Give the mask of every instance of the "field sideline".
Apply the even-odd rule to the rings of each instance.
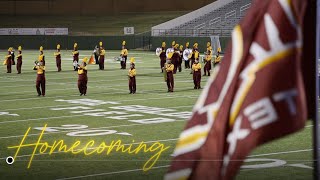
[[[88,76],[88,91],[87,96],[79,96],[77,85],[77,73],[73,71],[71,51],[62,51],[62,71],[58,74],[52,50],[45,50],[46,62],[46,97],[37,97],[35,86],[36,72],[32,70],[34,61],[38,58],[38,51],[24,50],[23,56],[22,74],[16,74],[15,66],[12,66],[12,74],[7,74],[5,65],[0,70],[0,179],[112,179],[162,179],[170,163],[171,156],[180,133],[184,126],[201,91],[193,89],[193,82],[189,69],[175,75],[175,93],[167,93],[167,89],[159,67],[159,60],[153,52],[129,51],[129,57],[135,57],[137,73],[137,94],[129,95],[127,75],[129,63],[127,65],[127,70],[120,70],[119,62],[114,61],[114,57],[119,56],[120,51],[106,51],[105,71],[99,71],[97,65],[89,65]],[[312,179],[312,127],[311,122],[307,122],[305,129],[295,134],[262,146],[256,149],[249,157],[236,179],[277,179],[281,180],[290,179]],[[156,152],[141,153],[133,154],[115,152],[89,155],[65,153],[40,154],[38,150],[35,154],[30,168],[26,169],[33,152],[33,147],[22,147],[13,165],[7,165],[4,159],[8,156],[14,156],[16,149],[8,149],[8,147],[19,145],[28,128],[32,127],[24,143],[36,143],[45,123],[47,127],[40,141],[52,144],[57,140],[63,140],[68,146],[77,141],[82,142],[77,148],[82,149],[92,139],[96,143],[88,148],[94,149],[102,142],[109,144],[113,141],[121,140],[123,144],[136,147],[143,141],[148,148],[158,142],[169,148],[163,152],[151,170],[143,173],[142,167]],[[92,50],[80,50],[80,59],[91,56]],[[203,88],[208,77],[202,77],[201,84]],[[2,50],[0,54],[3,59],[7,52]]]

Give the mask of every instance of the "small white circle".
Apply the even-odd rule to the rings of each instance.
[[[6,159],[6,163],[9,165],[13,164],[14,162],[14,158],[12,156],[8,156]]]

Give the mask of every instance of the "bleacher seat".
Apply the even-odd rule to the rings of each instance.
[[[164,35],[169,36],[208,36],[213,35],[226,36],[230,36],[232,30],[235,25],[239,23],[240,19],[245,15],[246,10],[250,7],[252,0],[234,0],[229,3],[225,5],[218,9],[212,11],[208,13],[205,13],[199,17],[192,19],[185,23],[171,28],[166,30],[165,33],[159,33],[160,36]]]

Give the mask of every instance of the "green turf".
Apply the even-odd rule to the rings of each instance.
[[[117,134],[83,137],[71,137],[66,134],[80,130],[61,130],[57,132],[44,134],[42,140],[51,143],[55,140],[62,139],[69,145],[79,139],[83,144],[93,139],[97,143],[105,142],[109,143],[113,140],[121,140],[125,143],[138,143],[142,141],[147,142],[159,141],[166,146],[170,146],[169,150],[164,152],[152,170],[144,173],[141,169],[145,162],[151,157],[151,153],[141,153],[134,155],[113,152],[109,155],[96,155],[86,156],[82,154],[76,155],[57,153],[50,155],[38,155],[34,157],[31,168],[27,169],[28,162],[33,149],[29,148],[21,149],[19,156],[13,166],[6,165],[4,159],[0,159],[0,179],[55,179],[84,176],[82,179],[162,179],[170,161],[172,152],[178,137],[186,122],[183,117],[167,117],[177,121],[155,124],[139,124],[128,120],[134,120],[163,117],[165,113],[150,114],[138,112],[128,112],[129,114],[138,114],[143,116],[120,120],[105,118],[118,115],[108,115],[96,117],[70,112],[78,110],[63,110],[55,111],[50,108],[63,108],[81,106],[91,109],[101,109],[108,111],[127,112],[123,110],[110,109],[115,106],[136,105],[171,109],[177,112],[190,112],[200,93],[198,90],[193,90],[192,76],[185,70],[175,76],[175,93],[167,93],[166,86],[159,68],[159,60],[152,52],[130,51],[128,55],[136,57],[137,79],[137,94],[129,96],[127,70],[120,70],[120,65],[112,59],[118,55],[120,51],[107,51],[107,58],[104,71],[98,71],[98,65],[90,65],[88,74],[89,78],[87,99],[118,102],[120,104],[106,104],[94,106],[74,104],[54,100],[62,99],[67,100],[75,100],[85,98],[79,96],[77,88],[77,74],[72,70],[71,51],[62,51],[62,72],[56,72],[55,61],[52,51],[45,51],[47,72],[46,71],[47,87],[46,97],[37,97],[35,87],[36,74],[32,69],[34,61],[38,56],[38,51],[23,51],[23,65],[22,74],[18,75],[14,68],[12,74],[6,74],[5,66],[2,66],[0,73],[0,112],[8,112],[20,116],[12,116],[4,115],[0,116],[0,157],[4,158],[10,155],[14,155],[15,151],[6,147],[19,144],[28,127],[33,127],[26,141],[28,143],[34,143],[38,138],[40,131],[34,127],[42,127],[46,124],[50,127],[58,127],[69,124],[85,125],[92,130],[114,130],[118,132],[127,132],[133,136],[126,136]],[[308,127],[298,133],[262,146],[256,149],[249,158],[262,158],[284,160],[286,164],[278,167],[255,169],[241,169],[236,179],[312,179],[312,169],[288,166],[292,164],[302,164],[312,167],[312,161],[311,127]],[[91,51],[80,51],[80,58],[91,55]],[[204,77],[202,81],[203,87],[208,77]],[[5,55],[6,51],[0,51],[0,55]],[[269,161],[265,161],[258,164],[269,163]],[[257,164],[257,162],[252,162],[247,164]]]
[[[17,28],[48,27],[65,27],[69,28],[70,35],[123,35],[123,27],[135,27],[135,33],[137,34],[151,30],[151,27],[175,18],[182,15],[189,13],[184,11],[181,12],[177,11],[172,12],[161,12],[139,13],[128,13],[116,15],[104,16],[98,16],[100,17],[92,16],[35,16],[2,16],[0,23],[1,23],[0,28]]]

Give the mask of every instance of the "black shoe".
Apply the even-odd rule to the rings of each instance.
[[[207,75],[210,76],[210,74]]]
[[[132,92],[131,92],[128,94],[132,94]]]
[[[194,88],[195,89],[197,89],[196,85]]]
[[[84,95],[82,94],[81,92],[80,96]]]
[[[86,94],[83,95],[86,96]]]
[[[42,94],[38,94],[38,97],[42,96],[40,95]]]

